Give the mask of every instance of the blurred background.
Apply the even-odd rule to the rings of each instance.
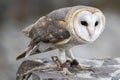
[[[98,40],[91,44],[82,45],[72,48],[73,53],[81,58],[105,58],[116,57],[120,57],[120,33],[120,0],[0,0],[0,80],[15,80],[16,72],[18,67],[20,63],[20,61],[16,61],[15,59],[18,54],[25,49],[30,40],[30,39],[24,36],[21,32],[22,29],[33,23],[41,17],[47,14],[53,10],[64,7],[80,5],[84,5],[96,7],[102,10],[106,17],[106,27],[103,33],[99,38]]]

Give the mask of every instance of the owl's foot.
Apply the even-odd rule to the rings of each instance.
[[[70,72],[67,68],[63,68],[63,70],[59,71],[55,71],[58,73],[64,75],[73,76],[74,74]]]
[[[94,72],[92,68],[90,67],[86,67],[80,66],[78,61],[74,59],[70,64],[70,66],[76,68],[80,71],[90,71]]]
[[[51,57],[53,61],[57,66],[59,70],[57,71],[56,72],[60,74],[72,76],[74,74],[70,72],[67,68],[68,67],[67,62],[63,63],[61,62],[57,56],[53,56]]]

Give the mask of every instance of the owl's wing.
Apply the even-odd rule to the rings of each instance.
[[[46,18],[48,19],[45,19],[45,21],[35,24],[33,28],[31,30],[29,34],[29,36],[31,39],[35,39],[33,41],[36,43],[41,41],[47,43],[56,43],[66,39],[70,37],[70,34],[66,27],[67,25],[68,24],[64,21],[58,21],[50,18]],[[42,24],[44,25],[39,25]]]
[[[65,20],[66,16],[69,12],[71,9],[71,7],[66,7],[68,8],[63,8],[56,10],[53,11],[47,15],[42,17],[37,21],[33,24],[23,30],[23,33],[27,36],[33,40],[33,39],[35,40],[51,43],[55,43],[61,41],[70,37],[69,30],[68,32],[67,26],[67,22]]]
[[[31,38],[31,41],[26,50],[15,59],[19,59],[22,58],[26,56],[26,52],[27,53],[31,50],[35,48],[36,49],[35,47],[38,47],[35,45],[39,45],[37,44],[41,42],[48,43],[56,44],[70,38],[70,34],[66,27],[67,25],[67,23],[63,20],[56,19],[54,16],[54,18],[49,16],[44,16],[46,17],[43,17],[36,22],[36,23],[31,25],[31,26],[28,27],[23,30],[23,33],[30,38]],[[64,45],[64,42],[63,43]]]

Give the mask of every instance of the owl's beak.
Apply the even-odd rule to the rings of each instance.
[[[88,35],[89,33],[89,38],[92,39],[94,33],[94,29],[87,27]]]

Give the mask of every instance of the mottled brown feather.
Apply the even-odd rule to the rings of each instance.
[[[22,58],[25,57],[26,53],[30,51],[31,49],[32,51],[32,48],[40,42],[49,43],[54,43],[55,44],[69,38],[70,37],[70,33],[69,32],[66,28],[66,24],[67,25],[65,21],[57,21],[50,18],[43,18],[45,19],[33,25],[32,29],[29,31],[29,36],[31,39],[31,41],[29,45],[27,46],[31,48],[27,50],[29,51],[26,51],[21,54],[16,58],[17,60]],[[45,22],[44,23],[44,24],[41,23]]]

